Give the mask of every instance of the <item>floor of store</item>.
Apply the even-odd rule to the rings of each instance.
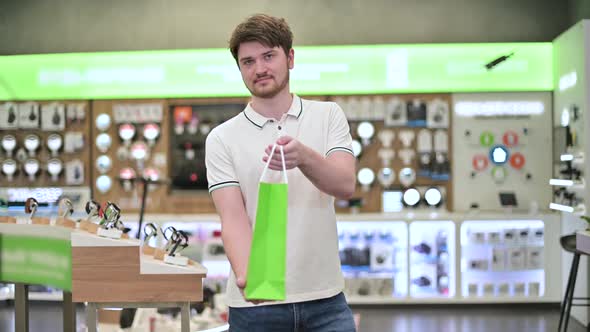
[[[464,332],[494,332],[501,331],[505,332],[528,331],[532,332],[557,331],[559,323],[559,305],[550,305],[520,304],[518,305],[468,305],[409,306],[378,308],[353,308],[354,313],[361,313],[361,322],[359,332],[376,332],[387,331],[404,332],[427,331]],[[577,332],[586,331],[582,324],[570,317],[568,332]]]
[[[496,305],[490,306],[484,305],[416,306],[370,307],[353,307],[353,312],[361,314],[360,328],[359,332],[385,332],[389,331],[402,332],[418,331],[479,332],[494,332],[501,331],[505,332],[520,331],[541,332],[557,330],[559,319],[559,307],[555,305]],[[29,331],[34,332],[62,332],[61,304],[49,302],[35,302],[30,305],[30,322]],[[0,331],[7,332],[14,332],[14,311],[12,306],[5,303],[0,305]],[[587,331],[584,327],[572,318],[567,332],[576,332]],[[77,320],[79,327],[84,321],[84,311],[80,306],[77,315]]]

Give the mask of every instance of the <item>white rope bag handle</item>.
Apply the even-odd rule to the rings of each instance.
[[[280,151],[283,169],[283,176],[285,184],[289,183],[288,182],[288,181],[285,162],[284,155],[283,146],[279,144],[279,149]],[[261,176],[259,182],[261,182],[265,175],[268,168],[276,147],[278,145],[274,142],[271,152],[264,168]]]

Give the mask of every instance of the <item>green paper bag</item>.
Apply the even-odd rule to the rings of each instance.
[[[288,202],[288,186],[282,145],[280,148],[283,167],[284,183],[267,183],[262,181],[270,162],[270,157],[261,176],[256,217],[254,228],[248,267],[245,297],[252,300],[285,300],[286,248]],[[272,148],[270,156],[274,154],[276,143]]]

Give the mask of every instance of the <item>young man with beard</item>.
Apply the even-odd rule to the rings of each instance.
[[[355,187],[355,159],[352,152],[350,130],[342,110],[335,103],[305,100],[290,92],[288,71],[294,67],[294,51],[292,47],[292,32],[284,19],[259,14],[250,17],[235,28],[230,41],[230,49],[246,86],[251,94],[251,100],[243,112],[213,129],[206,139],[206,161],[209,190],[222,222],[222,240],[232,268],[227,288],[230,330],[237,332],[268,331],[276,332],[299,331],[322,332],[326,331],[351,332],[355,330],[352,314],[342,293],[344,284],[339,261],[337,232],[333,197],[348,199],[353,195]],[[288,179],[288,210],[286,266],[286,300],[267,302],[250,301],[244,297],[249,256],[258,198],[258,183],[267,160],[271,158],[269,169],[283,171],[279,148],[270,156],[272,144],[276,143],[283,147]],[[280,182],[282,172],[267,172],[267,176]]]

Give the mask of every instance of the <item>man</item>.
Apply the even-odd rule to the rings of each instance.
[[[249,18],[235,28],[230,41],[230,50],[237,64],[245,84],[252,96],[251,101],[242,113],[213,129],[206,139],[206,161],[209,190],[222,222],[222,240],[232,268],[227,288],[230,330],[237,332],[270,331],[274,332],[291,331],[333,331],[344,332],[355,331],[352,315],[342,292],[344,286],[338,253],[338,242],[333,197],[348,199],[353,195],[355,187],[355,159],[352,152],[349,126],[341,109],[335,103],[304,100],[289,91],[289,70],[294,67],[294,51],[292,47],[292,33],[285,20],[261,14]],[[288,203],[285,301],[262,302],[250,301],[244,297],[249,256],[258,198],[258,184],[266,161],[270,158],[268,177],[267,182],[280,182],[283,167],[279,150],[269,157],[274,142],[283,147],[288,179]]]

